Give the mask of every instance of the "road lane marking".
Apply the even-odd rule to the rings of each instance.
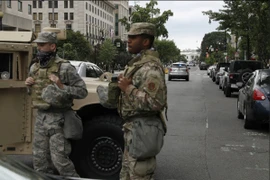
[[[265,171],[269,171],[269,168],[261,168],[257,165],[256,164],[254,169],[254,167],[245,167],[245,169],[250,170],[256,170]]]
[[[208,117],[206,120],[206,129],[208,129]]]

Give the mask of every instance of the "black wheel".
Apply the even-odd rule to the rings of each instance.
[[[249,78],[251,73],[252,73],[252,70],[248,69],[246,69],[242,71],[239,75],[241,82],[246,83],[247,82]]]
[[[172,78],[169,76],[168,77],[168,81],[171,81]]]
[[[254,129],[253,124],[250,120],[248,116],[248,114],[246,106],[244,106],[244,122],[245,120],[244,124],[244,128],[247,129],[253,129],[253,127]]]
[[[222,90],[221,84],[219,82],[219,89]]]
[[[239,98],[237,100],[237,115],[238,119],[243,119],[244,117],[244,116],[240,111]]]
[[[231,97],[231,89],[228,85],[227,83],[225,90],[224,91],[226,97]]]
[[[212,81],[215,82],[215,76],[213,74],[212,79]]]
[[[82,139],[73,143],[71,158],[73,161],[77,171],[81,177],[90,178],[100,178],[104,179],[109,178],[118,178],[120,170],[121,170],[122,154],[124,146],[124,142],[122,129],[122,125],[123,121],[118,115],[103,115],[94,117],[91,121],[84,123],[84,133]]]
[[[189,76],[187,76],[186,79],[186,81],[189,81]]]

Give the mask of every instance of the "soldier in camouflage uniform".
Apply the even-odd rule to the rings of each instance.
[[[122,168],[120,174],[120,180],[152,180],[156,166],[156,156],[163,145],[163,137],[166,132],[166,125],[162,113],[165,108],[167,108],[167,88],[165,82],[165,75],[163,67],[159,59],[158,53],[152,49],[152,47],[154,40],[154,34],[155,26],[150,23],[133,23],[128,34],[128,51],[131,53],[136,55],[128,64],[123,74],[120,74],[118,78],[118,86],[121,90],[121,94],[119,99],[118,112],[125,122],[123,126],[125,145],[123,157]],[[152,143],[158,144],[159,148],[157,152],[152,153],[150,149],[144,149],[146,145]],[[162,138],[155,139],[155,137],[146,141],[144,140],[156,134],[150,134],[155,131],[162,129]],[[141,129],[145,129],[144,133],[136,132]],[[137,151],[145,151],[144,156]],[[137,145],[137,149],[133,148]]]
[[[77,73],[75,68],[67,61],[60,58],[56,53],[57,34],[51,32],[40,32],[36,41],[38,50],[37,55],[38,62],[36,62],[31,66],[29,76],[25,82],[32,96],[33,108],[37,108],[37,113],[34,132],[33,155],[33,159],[34,169],[40,172],[54,174],[57,170],[60,175],[67,176],[79,177],[69,156],[71,152],[71,145],[69,140],[64,137],[63,128],[64,120],[64,113],[70,110],[73,103],[73,99],[81,99],[86,97],[88,93],[84,82]]]

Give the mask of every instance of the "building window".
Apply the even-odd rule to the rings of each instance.
[[[42,8],[42,2],[44,1],[38,1],[38,7],[41,8]]]
[[[38,16],[39,20],[43,20],[43,14],[42,13],[38,13]]]
[[[28,6],[28,14],[32,14],[32,7],[29,3]]]
[[[88,9],[88,3],[86,1],[85,7],[87,11]]]
[[[33,8],[37,8],[37,1],[35,0],[32,1]]]
[[[68,13],[64,13],[64,20],[68,20]]]
[[[88,15],[86,13],[86,21],[88,21]]]
[[[53,13],[49,13],[49,20],[58,20],[58,13],[54,13],[54,15],[53,17]]]
[[[41,24],[35,24],[35,33],[37,33],[41,32]]]
[[[11,0],[7,0],[7,7],[10,8],[11,8]]]
[[[72,24],[66,24],[66,28],[67,30],[71,30],[72,28]]]
[[[22,13],[22,4],[21,0],[18,0],[18,11],[21,11]]]
[[[50,27],[55,28],[56,28],[56,24],[51,24]]]
[[[49,8],[58,8],[58,1],[53,0],[53,1],[49,1],[48,6]],[[52,6],[54,5],[54,7]],[[53,3],[54,1],[54,4]]]
[[[74,6],[74,1],[72,0],[70,0],[70,8],[73,8]]]
[[[68,0],[64,0],[64,8],[68,8]]]
[[[33,20],[37,20],[37,13],[33,13]]]
[[[70,13],[70,20],[74,20],[74,13]]]

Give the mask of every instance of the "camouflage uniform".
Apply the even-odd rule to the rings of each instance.
[[[79,177],[69,156],[71,152],[71,142],[65,138],[63,133],[64,115],[65,111],[70,110],[73,103],[73,99],[81,99],[87,96],[87,90],[84,82],[77,73],[75,68],[67,61],[63,60],[57,56],[50,58],[50,66],[46,67],[41,67],[39,62],[33,64],[30,69],[30,76],[34,78],[35,83],[32,87],[31,92],[38,95],[33,99],[34,102],[36,98],[40,100],[33,106],[37,109],[37,114],[34,132],[33,157],[34,169],[40,172],[54,174],[56,169],[60,175],[67,176]],[[56,38],[55,34],[46,32],[41,32],[38,37],[34,42],[41,43],[51,42],[52,43],[56,43]],[[63,89],[58,88],[58,86],[49,80],[48,76],[55,71],[51,69],[55,69],[60,80],[64,87]],[[43,105],[47,103],[48,107]]]
[[[144,50],[129,62],[124,72],[124,77],[132,77],[132,84],[128,86],[126,92],[121,92],[119,100],[118,112],[125,121],[123,127],[125,144],[125,148],[123,156],[122,168],[120,174],[120,180],[148,180],[153,179],[154,171],[156,167],[156,160],[155,156],[140,160],[132,156],[129,150],[131,143],[141,143],[139,142],[135,142],[131,135],[134,125],[134,120],[138,119],[146,121],[150,119],[154,119],[154,121],[163,123],[164,130],[166,133],[166,125],[161,113],[167,105],[167,88],[165,82],[165,74],[159,59],[157,52],[150,50]],[[128,35],[136,35],[145,34],[154,35],[154,26],[149,23],[136,23],[131,26],[131,28]]]

